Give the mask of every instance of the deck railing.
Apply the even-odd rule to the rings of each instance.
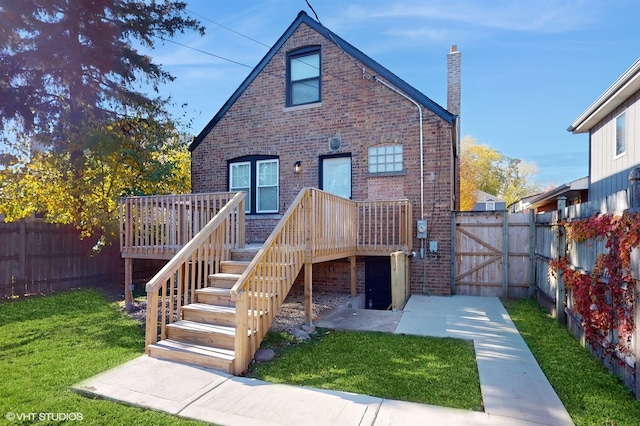
[[[208,286],[208,276],[218,272],[220,261],[230,259],[230,249],[244,247],[244,233],[237,231],[244,227],[246,192],[239,192],[223,207],[216,214],[146,285],[147,299],[146,333],[145,342],[146,346],[157,342],[159,330],[161,339],[166,338],[166,325],[180,319],[182,306],[195,301],[195,290]]]
[[[371,255],[386,255],[397,250],[408,251],[412,250],[412,238],[410,234],[412,227],[412,206],[409,200],[377,200],[375,201],[357,201],[357,223],[358,237],[356,250],[358,255],[362,256]]]
[[[120,244],[122,257],[145,258],[163,258],[170,259],[174,255],[198,233],[234,195],[234,193],[220,193],[130,197],[123,197],[120,202]]]

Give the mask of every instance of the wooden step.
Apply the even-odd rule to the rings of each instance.
[[[229,306],[220,306],[203,303],[194,303],[182,307],[182,319],[184,320],[209,324],[228,326],[235,326],[236,317],[235,319],[236,310],[235,307]]]
[[[231,260],[242,261],[251,261],[255,256],[259,250],[259,248],[253,247],[238,249],[231,249]]]
[[[220,306],[198,303],[186,305],[182,309],[182,319],[184,320],[208,324],[227,326],[231,327],[235,326],[236,316],[236,310],[234,307]],[[259,311],[254,317],[256,322],[264,315],[266,311]]]
[[[200,345],[176,341],[167,339],[148,346],[147,348],[149,356],[154,358],[181,362],[220,370],[231,374],[233,362],[235,358],[234,351],[225,349],[213,348]]]
[[[199,303],[214,305],[231,307],[235,307],[235,302],[231,300],[231,296],[230,289],[212,287],[209,287],[196,290],[196,302]]]
[[[226,273],[218,273],[210,275],[208,278],[209,280],[209,286],[211,287],[224,288],[231,289],[241,276],[240,274]]]
[[[220,273],[242,274],[250,263],[250,261],[230,260],[225,260],[220,262]]]
[[[235,327],[207,324],[183,320],[166,325],[167,339],[183,342],[211,347],[233,350],[235,346]]]

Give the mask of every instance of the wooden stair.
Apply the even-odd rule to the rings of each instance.
[[[149,356],[160,359],[177,361],[232,372],[234,359],[236,310],[235,302],[231,300],[230,290],[247,267],[260,248],[251,248],[232,250],[230,260],[220,262],[220,272],[208,277],[208,287],[196,290],[196,302],[182,307],[182,319],[166,325],[166,338],[148,346],[147,351]],[[261,312],[258,318],[266,312]]]

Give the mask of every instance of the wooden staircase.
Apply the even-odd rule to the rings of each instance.
[[[247,248],[231,250],[231,260],[220,261],[220,272],[208,277],[208,286],[195,291],[196,296],[194,302],[181,307],[181,319],[166,325],[167,338],[148,346],[147,351],[149,356],[160,359],[177,361],[232,372],[235,358],[236,303],[231,299],[231,289],[246,269],[252,259],[259,250],[259,246]],[[267,312],[260,312],[257,319]]]
[[[411,203],[407,200],[354,202],[313,188],[303,188],[296,197],[259,250],[245,250],[245,192],[238,192],[202,227],[175,254],[156,244],[156,239],[175,243],[175,233],[164,235],[155,225],[146,222],[172,216],[172,210],[166,213],[161,204],[145,210],[148,203],[144,201],[122,205],[128,219],[122,221],[123,255],[147,257],[172,255],[170,261],[146,284],[147,306],[145,345],[147,353],[153,357],[205,366],[236,374],[246,371],[278,311],[300,272],[304,270],[305,303],[307,320],[311,322],[312,264],[349,257],[351,264],[351,287],[354,294],[356,286],[356,256],[388,255],[396,251],[406,252],[411,250]],[[205,212],[218,209],[212,204],[195,196],[190,204],[196,218],[196,206],[203,206]],[[141,217],[147,226],[142,228],[137,225]]]

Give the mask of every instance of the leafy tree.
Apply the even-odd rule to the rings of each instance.
[[[460,160],[461,180],[461,210],[471,210],[476,203],[476,191],[480,190],[504,199],[508,205],[527,195],[540,192],[542,188],[540,184],[532,181],[538,169],[534,164],[526,163],[519,159],[513,159],[503,155],[498,151],[485,144],[477,144],[476,140],[466,135],[461,141],[461,156]]]
[[[183,17],[186,4],[181,2],[150,2],[131,0],[0,0],[0,100],[0,127],[11,123],[20,132],[38,134],[39,143],[52,144],[68,142],[71,135],[96,122],[113,121],[141,113],[164,113],[164,99],[151,97],[134,87],[139,82],[149,83],[157,92],[160,83],[172,80],[172,76],[135,48],[133,41],[152,49],[158,41],[186,30],[204,31],[197,21]]]
[[[104,244],[117,238],[119,197],[123,195],[139,195],[175,193],[186,193],[190,191],[190,160],[187,137],[164,125],[154,127],[154,123],[129,119],[86,132],[86,146],[82,156],[72,161],[72,154],[41,151],[33,152],[29,161],[24,161],[29,145],[23,145],[22,161],[19,156],[0,170],[0,213],[4,214],[7,222],[41,213],[47,221],[55,223],[75,224],[85,237],[99,230]]]
[[[0,0],[0,129],[3,133],[5,152],[0,157],[0,211],[8,222],[39,212],[53,223],[74,223],[86,236],[99,229],[106,240],[115,236],[118,220],[117,203],[120,196],[189,192],[189,157],[185,136],[176,131],[177,123],[166,111],[170,99],[157,96],[161,84],[173,80],[172,76],[134,46],[154,47],[158,42],[187,30],[204,31],[197,21],[185,17],[186,3],[166,0],[161,2],[129,0]],[[142,86],[152,87],[156,95],[150,96]]]

